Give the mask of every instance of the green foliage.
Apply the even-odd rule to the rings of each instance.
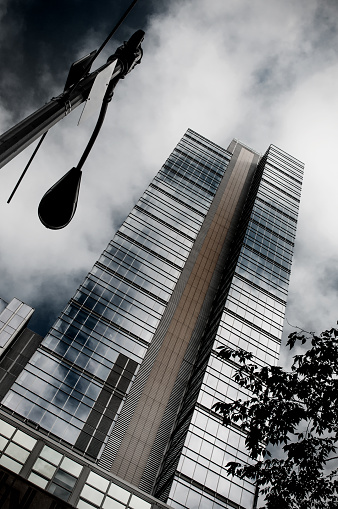
[[[338,329],[330,329],[317,336],[312,334],[308,337],[300,333],[290,333],[287,345],[292,349],[298,341],[302,344],[310,343],[308,350],[304,354],[293,356],[293,362],[290,372],[284,371],[281,367],[271,366],[260,367],[253,363],[251,354],[240,350],[234,351],[226,347],[221,348],[218,355],[222,358],[236,362],[237,366],[234,378],[239,385],[250,392],[250,397],[246,401],[238,400],[230,403],[218,402],[212,408],[222,416],[224,425],[234,423],[241,427],[246,434],[246,446],[253,461],[250,465],[232,462],[227,465],[228,473],[239,477],[254,480],[259,488],[259,492],[265,496],[265,509],[331,509],[338,508],[338,468],[330,468],[337,463],[336,449],[338,434]],[[278,457],[272,458],[270,450],[278,451]]]

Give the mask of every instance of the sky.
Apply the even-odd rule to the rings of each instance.
[[[338,4],[335,0],[139,0],[132,12],[107,46],[95,65],[102,65],[111,53],[138,28],[145,30],[143,62],[118,84],[100,135],[84,166],[79,203],[75,217],[67,228],[59,231],[47,230],[38,219],[37,210],[41,197],[64,173],[77,164],[93,129],[95,118],[77,126],[82,107],[77,108],[50,131],[11,203],[5,203],[36,145],[29,147],[0,171],[0,296],[9,302],[15,296],[37,309],[29,326],[41,334],[46,332],[183,134],[190,128],[226,148],[234,137],[263,154],[271,143],[306,163],[296,246],[290,284],[284,338],[297,327],[318,332],[336,325],[338,317],[337,149],[338,73]],[[130,2],[119,0],[90,2],[74,0],[51,2],[40,0],[0,0],[0,132],[4,131],[62,92],[71,63],[99,47]],[[286,366],[291,358],[283,347],[280,362]]]

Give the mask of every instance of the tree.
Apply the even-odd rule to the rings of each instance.
[[[265,498],[265,509],[338,509],[338,473],[336,452],[338,428],[338,328],[322,332],[319,336],[312,333],[293,333],[289,335],[287,344],[292,350],[297,342],[310,344],[306,352],[293,357],[293,362],[290,372],[278,366],[268,366],[260,367],[253,363],[251,354],[241,350],[235,351],[227,347],[221,347],[218,355],[222,358],[235,361],[237,367],[234,378],[239,385],[248,391],[248,399],[231,402],[218,402],[212,408],[223,417],[223,423],[227,425],[234,423],[242,428],[246,434],[246,446],[252,460],[252,464],[227,463],[227,473],[255,481],[260,492]],[[277,450],[277,457],[272,457]]]

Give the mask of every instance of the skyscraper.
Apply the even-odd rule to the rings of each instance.
[[[252,351],[258,364],[277,363],[293,251],[303,169],[302,163],[272,145],[263,156],[234,139],[225,150],[189,129],[123,224],[54,325],[25,365],[16,370],[3,356],[5,392],[2,396],[2,416],[7,423],[32,436],[41,445],[19,453],[13,437],[5,444],[27,459],[20,463],[5,448],[0,463],[41,487],[77,507],[126,507],[124,502],[135,509],[165,502],[176,508],[247,508],[253,505],[254,485],[228,477],[223,466],[236,457],[246,461],[243,432],[235,426],[225,429],[211,408],[217,400],[238,398],[240,391],[231,378],[235,364],[217,359],[216,347],[223,344]],[[57,465],[40,452],[47,447],[77,465],[80,477],[62,467],[64,458]],[[109,492],[129,487],[131,499],[120,500]],[[49,460],[53,474],[46,475]],[[6,383],[10,375],[12,383],[8,391]],[[44,461],[44,470],[35,466]],[[100,489],[99,476],[104,480]]]

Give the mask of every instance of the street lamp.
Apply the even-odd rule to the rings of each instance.
[[[98,51],[94,51],[76,62],[71,66],[64,91],[41,108],[0,136],[0,168],[4,165],[40,136],[44,136],[50,128],[67,115],[75,108],[91,97],[91,90],[95,88],[96,83],[102,82],[102,76],[105,80],[106,87],[99,116],[93,132],[78,165],[69,171],[45,193],[39,205],[38,212],[40,220],[45,227],[52,229],[62,229],[71,221],[76,209],[83,166],[102,126],[108,105],[112,98],[115,87],[120,79],[125,77],[141,60],[143,53],[141,46],[145,34],[143,30],[138,30],[121,46],[108,58],[107,63],[89,74],[91,65],[111,35],[106,40]],[[28,166],[28,164],[18,183],[19,184]],[[135,4],[135,0],[129,9]],[[17,187],[16,187],[11,196],[12,197]]]
[[[103,123],[109,103],[112,99],[115,87],[119,80],[132,70],[140,62],[143,53],[140,45],[144,37],[144,31],[138,30],[124,45],[118,48],[114,55],[108,58],[108,62],[111,66],[115,66],[114,62],[119,61],[121,66],[121,72],[115,77],[110,80],[103,98],[101,109],[96,125],[85,150],[77,166],[68,171],[64,176],[45,193],[39,205],[38,212],[39,218],[43,225],[50,229],[61,229],[68,225],[75,213],[79,194],[82,173],[81,169],[98,135]]]

